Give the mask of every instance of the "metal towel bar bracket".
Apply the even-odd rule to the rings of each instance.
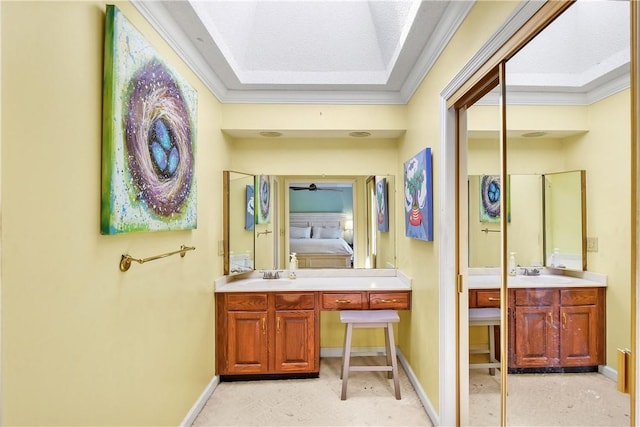
[[[158,259],[163,258],[177,254],[180,254],[181,258],[185,256],[187,251],[195,250],[195,247],[190,247],[182,245],[179,250],[158,255],[140,259],[134,258],[127,254],[123,254],[119,266],[120,270],[124,272],[129,270],[132,261],[142,264],[146,262]]]

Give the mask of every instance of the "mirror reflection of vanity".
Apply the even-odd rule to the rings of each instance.
[[[586,224],[585,171],[571,171],[567,172],[542,174],[509,175],[510,204],[508,210],[508,250],[516,252],[517,265],[529,267],[550,266],[572,270],[586,270]],[[469,267],[500,267],[500,244],[501,240],[499,219],[491,219],[481,215],[482,175],[469,175]],[[558,253],[551,257],[556,248]]]
[[[322,227],[324,231],[331,232],[336,227],[353,254],[344,266],[336,267],[333,259],[324,264],[317,261],[308,268],[395,268],[395,214],[394,210],[395,188],[395,177],[390,175],[348,176],[294,176],[284,175],[270,176],[272,188],[271,202],[274,213],[269,224],[256,224],[251,234],[245,227],[245,208],[246,186],[254,181],[254,175],[225,171],[225,192],[229,197],[224,208],[225,262],[225,274],[242,274],[247,253],[251,254],[250,261],[251,269],[288,269],[289,256],[291,252],[290,241],[292,234],[291,225],[302,226],[304,221],[311,221],[310,227]],[[294,192],[307,199],[317,195],[335,201],[339,206],[329,207],[330,203],[321,203],[327,208],[328,212],[316,212],[320,209],[312,207],[306,216],[303,208],[292,206],[291,196]],[[382,200],[388,227],[377,227],[379,218],[376,182],[385,184],[386,196]],[[339,190],[348,187],[344,194]],[[290,187],[296,187],[301,189],[293,191]],[[312,184],[312,190],[304,190]],[[322,187],[331,190],[317,190]],[[345,196],[349,192],[352,198]],[[296,229],[294,235],[301,230]],[[304,268],[303,262],[299,267]]]

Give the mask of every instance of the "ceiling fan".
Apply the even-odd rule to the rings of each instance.
[[[331,188],[322,188],[313,183],[310,184],[310,185],[306,187],[292,186],[288,187],[292,190],[297,191],[303,190],[312,191],[342,191],[341,189]]]

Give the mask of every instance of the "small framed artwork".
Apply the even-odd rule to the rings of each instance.
[[[376,178],[376,194],[377,216],[377,227],[379,231],[384,232],[388,232],[389,230],[388,199],[387,182],[386,178]]]
[[[254,185],[246,185],[246,199],[245,210],[246,214],[245,219],[245,230],[254,230],[255,217],[254,202]]]
[[[270,176],[266,175],[260,175],[256,177],[256,187],[258,190],[255,195],[256,201],[255,205],[257,206],[256,223],[259,224],[269,224],[271,211],[270,206]]]
[[[426,148],[404,163],[404,187],[405,209],[406,236],[412,238],[428,241],[433,241],[433,223],[432,154],[430,148]]]

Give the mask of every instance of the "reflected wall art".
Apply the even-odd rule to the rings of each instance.
[[[245,230],[254,230],[255,217],[254,200],[254,185],[246,185],[245,213]]]
[[[388,199],[387,186],[387,182],[386,178],[376,178],[376,195],[377,217],[377,227],[379,231],[384,232],[388,232],[389,230]]]
[[[195,161],[197,92],[163,60],[149,43],[121,13],[117,7],[107,4],[106,14],[104,67],[101,234],[115,234],[128,232],[195,229],[197,223]]]
[[[269,224],[271,211],[270,206],[270,186],[271,188],[270,176],[266,175],[256,176],[256,185],[257,191],[254,197],[255,201],[254,201],[256,216],[256,224]]]
[[[430,148],[426,148],[404,163],[404,189],[405,211],[406,236],[412,238],[429,241],[433,241],[433,211],[432,178],[432,156]]]
[[[507,176],[507,184],[504,190],[501,184],[501,179],[499,175],[483,175],[480,179],[480,222],[500,222],[501,212],[501,200],[504,194],[506,204],[507,222],[511,221],[510,199],[509,194],[510,176]]]

